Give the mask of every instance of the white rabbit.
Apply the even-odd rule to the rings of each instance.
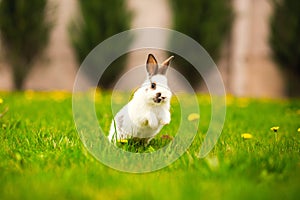
[[[170,112],[170,101],[172,94],[167,84],[167,80],[166,73],[169,65],[174,56],[170,57],[162,63],[160,68],[155,58],[152,54],[149,54],[146,65],[147,74],[147,78],[140,88],[135,92],[131,101],[118,112],[112,121],[108,138],[110,142],[115,143],[119,140],[133,138],[137,138],[146,139],[148,142],[157,135],[164,125],[169,124],[171,119]]]

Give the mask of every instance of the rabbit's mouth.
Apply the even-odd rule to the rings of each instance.
[[[161,103],[165,101],[166,97],[159,96],[161,97],[157,97],[153,98],[153,101],[156,103]]]

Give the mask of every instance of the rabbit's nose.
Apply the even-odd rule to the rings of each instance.
[[[156,97],[160,97],[161,95],[160,91],[159,93],[156,93]]]

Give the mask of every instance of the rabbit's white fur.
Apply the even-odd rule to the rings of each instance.
[[[167,84],[167,78],[165,75],[170,62],[173,56],[168,59],[159,68],[154,56],[150,53],[147,60],[146,67],[148,74],[146,81],[142,85],[134,94],[132,100],[119,111],[114,118],[111,124],[110,132],[108,137],[109,141],[114,143],[118,140],[133,138],[140,138],[147,139],[149,142],[161,130],[163,126],[170,123],[171,118],[169,108],[170,110],[170,101],[172,94]]]

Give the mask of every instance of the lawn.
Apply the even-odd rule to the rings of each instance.
[[[282,100],[235,98],[230,95],[226,97],[227,106],[226,119],[222,133],[216,145],[206,158],[197,158],[199,150],[210,121],[210,106],[209,95],[199,95],[198,99],[201,113],[198,131],[194,141],[185,154],[172,164],[160,170],[148,173],[136,174],[117,171],[106,166],[95,159],[84,147],[77,133],[73,119],[72,108],[72,95],[65,92],[38,92],[26,91],[12,93],[0,92],[0,113],[7,108],[9,109],[0,119],[0,199],[298,199],[300,192],[300,100]],[[167,142],[161,140],[161,135],[175,136],[180,115],[178,103],[175,98],[172,102],[172,123],[164,128],[159,136],[141,150],[150,153],[158,149]],[[109,130],[112,114],[110,108],[110,92],[98,92],[95,101],[99,125],[106,131]],[[128,100],[120,94],[119,101],[124,103]],[[270,130],[276,126],[280,127],[277,132]],[[244,133],[249,133],[248,139],[242,137]],[[124,148],[128,150],[126,143]]]

